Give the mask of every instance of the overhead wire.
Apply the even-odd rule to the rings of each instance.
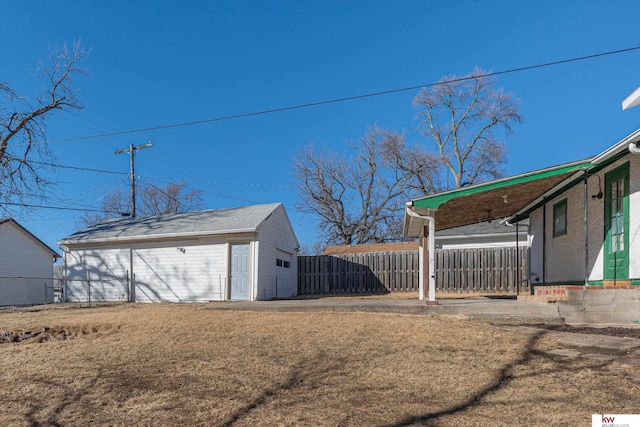
[[[293,185],[260,183],[238,182],[220,181],[216,181],[200,179],[188,179],[180,178],[162,177],[144,174],[136,174],[137,177],[153,179],[160,181],[164,181],[167,183],[173,183],[177,180],[181,180],[189,182],[198,182],[207,184],[222,185],[231,185],[240,186],[259,187],[290,188],[297,188]],[[115,171],[83,167],[47,162],[35,161],[31,161],[31,163],[60,168],[99,173],[112,174],[127,176],[131,174],[128,172]]]
[[[489,72],[471,77],[463,77],[442,81],[362,94],[276,108],[251,112],[192,121],[112,132],[35,142],[35,144],[55,143],[117,136],[180,127],[238,119],[313,107],[350,101],[386,95],[470,80],[476,78],[490,77],[581,61],[638,50],[640,50],[640,46],[633,47],[560,60],[499,71]],[[104,209],[58,207],[32,204],[2,202],[0,205],[62,210],[71,211],[86,211],[105,212]],[[49,166],[94,172],[124,175],[128,175],[128,172],[119,172],[42,162],[33,162]],[[295,188],[295,186],[225,182],[219,181],[211,181],[210,183],[226,185],[273,186],[284,188]],[[204,192],[220,197],[251,203],[256,203],[253,201],[242,199],[210,192]],[[113,211],[106,211],[110,213],[120,213]]]
[[[94,212],[103,212],[117,214],[122,213],[118,211],[107,210],[99,208],[75,208],[54,206],[40,205],[24,203],[0,202],[0,205],[21,207],[36,208],[57,210],[72,211],[76,211],[87,212],[85,211]]]
[[[240,201],[248,203],[256,204],[260,202],[239,198],[218,193],[213,192],[205,190],[197,189],[197,190],[202,192],[203,194],[207,194],[227,199]],[[173,183],[169,181],[164,181],[160,179],[155,178],[154,180],[168,184]],[[153,186],[156,188],[158,187]],[[154,184],[149,184],[152,185]]]
[[[126,175],[130,174],[127,172],[112,171],[90,168],[59,164],[48,162],[34,161],[30,161],[30,163],[38,164],[53,167],[68,169],[84,171],[103,173],[109,174]]]
[[[258,183],[241,182],[219,181],[212,180],[194,179],[175,178],[154,176],[155,175],[137,174],[135,175],[142,178],[154,179],[163,182],[163,180],[170,180],[164,182],[171,183],[175,183],[175,181],[180,180],[188,182],[202,183],[206,184],[221,185],[246,186],[251,187],[261,187],[284,188],[298,188],[294,185],[280,184]]]
[[[145,132],[210,123],[251,117],[313,107],[314,107],[398,93],[441,85],[465,81],[473,79],[496,76],[575,62],[581,61],[638,50],[640,50],[640,46],[610,51],[602,52],[594,54],[538,64],[531,65],[499,71],[489,72],[479,75],[463,77],[442,81],[362,94],[282,107],[199,120],[134,129],[97,134],[58,139],[47,141],[35,142],[40,144],[49,143],[55,143],[116,136],[135,133]]]

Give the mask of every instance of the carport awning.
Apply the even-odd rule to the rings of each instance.
[[[574,177],[577,172],[587,169],[591,166],[591,161],[580,161],[539,170],[516,176],[437,194],[413,200],[407,204],[406,209],[411,209],[418,214],[429,215],[436,211],[435,231],[491,220],[497,220],[511,216],[526,207],[546,192],[564,181]],[[405,210],[403,234],[408,237],[418,237],[422,235],[423,228],[426,224],[423,218],[407,215]]]

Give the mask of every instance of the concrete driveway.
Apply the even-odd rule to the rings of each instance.
[[[386,299],[371,299],[355,297],[303,299],[246,302],[240,301],[212,302],[208,304],[206,308],[221,310],[285,311],[296,312],[328,311],[341,312],[366,312],[426,315],[464,315],[465,317],[483,320],[496,324],[563,324],[564,320],[559,314],[555,304],[524,302],[509,298],[456,299],[438,300],[438,305],[427,305],[425,301],[421,301],[417,299],[406,300]]]

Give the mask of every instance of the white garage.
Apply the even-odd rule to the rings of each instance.
[[[176,214],[106,221],[84,229],[59,241],[64,250],[65,289],[68,301],[90,301],[189,302],[220,300],[264,300],[294,296],[297,292],[297,267],[296,256],[299,245],[283,204],[278,203]]]

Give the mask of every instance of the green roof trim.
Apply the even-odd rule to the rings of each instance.
[[[501,188],[545,178],[590,168],[592,165],[590,161],[580,161],[535,171],[511,177],[480,184],[470,187],[466,187],[413,200],[412,205],[418,208],[436,209],[441,205],[455,198]]]

